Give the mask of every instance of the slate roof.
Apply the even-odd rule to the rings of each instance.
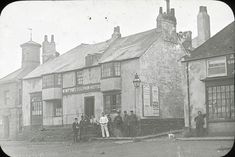
[[[15,71],[0,79],[0,84],[2,84],[16,81],[23,78],[25,76],[32,71],[32,68],[21,68]]]
[[[82,44],[74,48],[58,57],[43,64],[42,64],[39,66],[26,76],[25,75],[24,79],[39,77],[46,74],[57,73],[74,70],[76,69],[83,68],[85,65],[85,56],[89,54],[96,53],[103,53],[104,51],[108,46],[107,42],[100,42],[102,43],[92,44],[93,45],[86,44]]]
[[[113,61],[117,61],[134,58],[139,57],[158,39],[161,33],[156,31],[156,29],[154,29],[147,31],[132,35],[116,39],[105,52],[103,56],[101,57],[100,62],[101,63]]]
[[[218,56],[229,54],[235,52],[235,25],[234,21],[231,23],[219,32],[205,42],[201,45],[192,51],[190,52],[190,56],[185,56],[185,60],[183,61],[189,61],[194,60],[201,59]]]
[[[39,66],[26,76],[25,75],[24,79],[39,77],[46,74],[57,73],[75,70],[76,69],[85,68],[85,56],[89,54],[103,53],[101,58],[100,58],[99,62],[93,64],[97,65],[101,63],[112,61],[117,61],[134,58],[139,57],[152,45],[152,43],[158,39],[160,35],[160,32],[156,32],[156,28],[148,31],[116,39],[115,41],[111,42],[109,40],[95,44],[82,44],[67,52],[58,57]]]

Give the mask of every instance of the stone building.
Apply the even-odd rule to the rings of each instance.
[[[16,137],[22,130],[22,78],[32,71],[34,69],[40,64],[40,49],[41,45],[31,40],[21,45],[22,51],[22,61],[21,68],[0,79],[0,138],[11,138],[9,139],[16,138]]]
[[[101,112],[110,113],[112,116],[117,110],[130,112],[132,110],[136,113],[139,119],[150,127],[142,127],[147,129],[144,133],[150,133],[183,127],[183,99],[182,78],[184,74],[180,60],[186,53],[185,48],[189,50],[192,44],[190,31],[181,33],[176,33],[176,25],[175,10],[170,8],[169,0],[167,3],[166,12],[163,13],[161,6],[157,18],[156,28],[144,32],[122,37],[118,26],[114,28],[114,32],[109,40],[94,44],[82,44],[61,55],[42,64],[23,78],[23,123],[25,127],[63,125],[72,124],[74,117],[80,117],[83,113],[90,118],[93,114],[96,118],[100,118]],[[139,87],[134,87],[133,82],[136,75],[141,79]],[[47,49],[43,45],[43,50],[47,53]]]
[[[234,22],[233,22],[227,26],[204,43],[191,52],[186,57],[185,55],[183,63],[185,66],[185,70],[186,76],[184,80],[185,90],[185,105],[184,109],[185,113],[185,126],[190,128],[195,129],[195,123],[194,119],[197,115],[198,110],[202,112],[202,113],[207,115],[205,119],[205,127],[208,135],[222,135],[224,136],[229,135],[234,136],[235,130],[235,124],[234,87],[234,56],[235,51],[234,47],[235,43],[235,34],[234,30],[235,26]]]

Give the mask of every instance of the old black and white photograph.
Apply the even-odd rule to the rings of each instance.
[[[234,81],[235,31],[234,14],[229,4],[222,1],[212,0],[65,0],[27,0],[9,3],[1,10],[0,19],[0,147],[5,156],[16,157],[219,157],[231,154],[234,143],[235,129]]]

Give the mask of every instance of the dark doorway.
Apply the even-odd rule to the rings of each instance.
[[[85,97],[84,100],[84,109],[85,115],[89,117],[90,119],[93,114],[94,117],[94,103],[95,99],[94,101],[94,96],[90,96],[92,97]]]
[[[9,117],[8,116],[4,116],[3,118],[4,132],[4,138],[8,138],[9,136]]]

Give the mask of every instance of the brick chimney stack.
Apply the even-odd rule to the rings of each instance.
[[[42,44],[42,57],[43,63],[45,63],[50,60],[54,59],[55,57],[59,56],[59,54],[56,50],[56,45],[54,39],[54,35],[51,35],[51,40],[49,43],[48,38],[46,34],[44,37],[44,40]]]
[[[200,6],[198,15],[197,16],[197,30],[198,32],[197,43],[198,47],[200,45],[210,38],[210,18],[207,12],[207,7],[205,6]]]

